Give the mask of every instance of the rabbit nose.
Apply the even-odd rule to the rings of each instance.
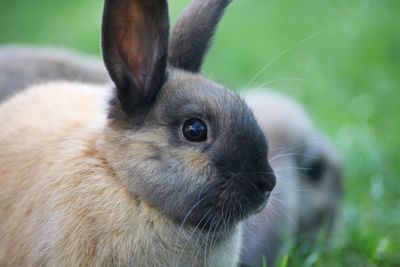
[[[268,164],[268,169],[266,173],[260,177],[260,182],[259,180],[260,187],[262,190],[267,192],[267,193],[271,192],[274,188],[276,184],[276,177],[274,172],[270,166]]]

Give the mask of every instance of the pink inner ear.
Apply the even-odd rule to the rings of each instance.
[[[119,37],[119,52],[122,60],[128,68],[131,74],[141,87],[145,87],[146,80],[150,70],[147,68],[151,63],[153,56],[151,53],[153,44],[152,39],[154,39],[154,32],[152,29],[153,23],[150,18],[147,18],[143,13],[142,7],[134,1],[127,1],[124,7],[123,16],[117,16],[116,31]]]
[[[131,49],[130,48],[128,52],[124,52],[128,50],[125,50],[121,52],[123,53],[127,53],[129,54],[127,55],[122,55],[125,62],[125,60],[129,61],[125,63],[129,69],[130,72],[135,79],[139,84],[139,86],[144,87],[145,87],[146,80],[148,73],[148,67],[149,61],[152,57],[152,55],[149,55],[146,49],[141,48],[142,44],[133,44],[138,47],[139,47],[139,49]],[[129,45],[129,41],[128,40],[127,45]]]

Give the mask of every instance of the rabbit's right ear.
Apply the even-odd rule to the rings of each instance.
[[[120,109],[128,116],[139,110],[145,110],[150,107],[157,93],[165,81],[169,30],[168,7],[166,0],[105,0],[102,27],[102,49],[104,62],[109,73],[117,88],[117,97],[116,102]]]
[[[232,0],[192,0],[192,2],[178,19],[172,31],[170,40],[169,51],[169,62],[172,66],[183,69],[187,71],[196,72],[200,70],[203,60],[209,46],[217,25],[221,18],[225,9]]]

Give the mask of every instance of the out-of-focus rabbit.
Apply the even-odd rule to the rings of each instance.
[[[267,158],[267,142],[251,111],[239,96],[198,74],[203,59],[216,25],[229,1],[225,0],[193,1],[177,22],[169,38],[168,3],[164,0],[105,0],[102,33],[103,58],[114,85],[114,89],[79,83],[53,83],[30,87],[0,105],[0,120],[2,124],[0,132],[0,266],[234,266],[238,259],[241,238],[240,221],[264,207],[275,184],[275,177]]]
[[[245,94],[246,101],[254,113],[261,127],[268,137],[270,150],[269,159],[277,177],[277,184],[267,208],[246,220],[244,229],[243,248],[241,261],[248,266],[260,266],[262,257],[266,257],[268,266],[274,266],[275,261],[285,242],[312,245],[316,240],[321,231],[330,234],[337,220],[341,201],[342,187],[342,170],[338,155],[331,145],[330,141],[321,135],[314,127],[309,117],[297,102],[276,92],[257,90]]]
[[[6,99],[29,86],[40,84],[51,81],[71,81],[92,83],[99,84],[106,84],[109,80],[106,69],[100,60],[93,56],[84,55],[80,53],[65,49],[49,47],[39,47],[15,45],[8,45],[6,46],[0,46],[0,102]]]

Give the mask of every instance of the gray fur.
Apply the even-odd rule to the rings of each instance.
[[[223,87],[192,74],[176,71],[170,77],[172,78],[159,93],[153,110],[148,114],[148,120],[151,124],[144,127],[164,127],[163,131],[169,138],[168,152],[160,148],[162,160],[158,163],[163,166],[160,171],[163,175],[170,174],[168,180],[172,179],[186,163],[185,160],[181,161],[172,154],[188,150],[195,150],[202,154],[210,161],[210,165],[205,168],[206,172],[187,167],[193,170],[189,175],[205,182],[207,186],[190,190],[193,180],[189,177],[182,177],[190,184],[182,184],[179,190],[176,182],[170,192],[165,192],[165,196],[154,195],[151,189],[148,198],[152,198],[151,202],[162,206],[167,213],[172,214],[178,221],[182,220],[190,208],[203,197],[208,196],[192,213],[188,220],[195,224],[199,222],[210,207],[215,206],[210,216],[222,216],[223,208],[217,206],[226,201],[225,209],[231,210],[231,220],[235,221],[248,215],[247,210],[255,210],[264,199],[266,191],[271,191],[274,186],[273,173],[267,162],[266,156],[267,148],[264,135],[260,130],[251,112],[240,97],[228,91]],[[182,139],[181,132],[182,121],[190,117],[201,117],[206,121],[210,130],[210,137],[206,143],[192,144]],[[226,187],[230,188],[232,196],[218,200],[219,195]],[[241,209],[230,205],[233,197],[242,203]],[[248,200],[249,194],[254,198],[254,202]],[[162,184],[162,188],[167,188],[169,184]]]

